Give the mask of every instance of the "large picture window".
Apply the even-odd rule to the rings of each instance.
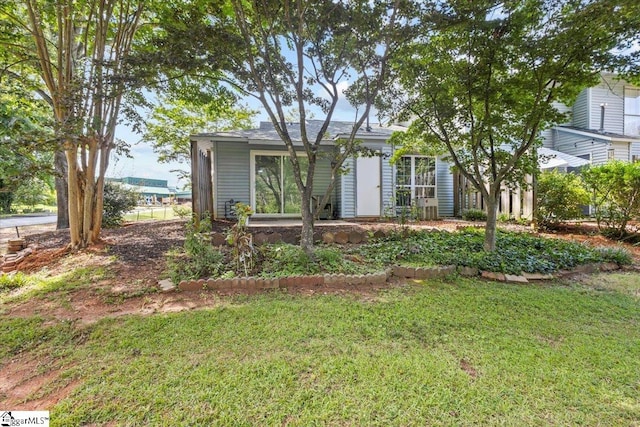
[[[396,206],[409,206],[419,198],[436,198],[436,158],[427,156],[411,156],[403,156],[396,164]]]
[[[624,134],[631,136],[640,136],[640,89],[625,87],[624,92]]]
[[[258,152],[252,155],[253,174],[252,191],[253,206],[256,214],[301,214],[301,197],[294,178],[293,167],[287,154]],[[302,172],[302,179],[305,180],[308,167],[307,157],[299,155],[298,159]]]

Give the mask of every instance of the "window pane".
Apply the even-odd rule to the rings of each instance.
[[[266,213],[271,214],[276,213],[280,213],[282,192],[281,185],[281,165],[282,157],[278,156],[255,156],[255,193],[256,205],[255,209],[256,213]]]
[[[396,192],[396,206],[411,206],[411,188],[409,187],[397,187]]]
[[[625,96],[624,103],[625,114],[640,115],[640,89],[635,89],[625,88],[624,95]]]
[[[435,198],[435,187],[431,186],[429,187],[416,187],[416,198]]]
[[[427,157],[415,157],[415,186],[430,185],[435,185],[435,162],[433,158]]]
[[[624,125],[624,134],[631,136],[640,136],[640,116],[625,116]]]
[[[396,164],[396,185],[400,186],[409,185],[411,184],[411,157],[402,157]]]
[[[301,198],[300,193],[295,181],[293,167],[288,155],[283,157],[284,175],[284,213],[291,214],[301,213]],[[308,159],[305,157],[298,157],[303,182],[305,181],[308,169]]]

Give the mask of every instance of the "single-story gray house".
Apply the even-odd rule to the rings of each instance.
[[[191,136],[193,201],[194,213],[201,214],[208,212],[216,219],[232,217],[231,209],[236,202],[248,203],[253,209],[255,218],[300,217],[300,198],[294,182],[286,148],[270,122],[262,122],[257,129],[199,134]],[[359,128],[356,137],[372,156],[355,156],[344,163],[345,172],[339,176],[329,202],[324,207],[314,206],[321,218],[337,218],[348,219],[382,217],[395,214],[397,209],[410,206],[413,202],[428,209],[431,217],[454,215],[453,180],[449,164],[438,157],[415,155],[404,156],[394,164],[389,163],[395,148],[387,142],[393,132],[405,129],[401,126],[374,126]],[[313,195],[316,203],[330,185],[331,153],[338,149],[334,142],[351,134],[353,122],[331,122],[321,148],[328,155],[318,160]],[[290,123],[288,130],[304,158],[299,126]],[[321,120],[311,120],[306,123],[309,135],[314,137],[322,124]]]

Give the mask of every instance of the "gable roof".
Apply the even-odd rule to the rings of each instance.
[[[273,124],[269,121],[262,121],[258,128],[254,129],[207,133],[202,133],[191,136],[198,138],[209,138],[219,140],[242,140],[250,142],[255,142],[276,141],[281,142],[281,138],[275,130]],[[365,125],[359,129],[356,135],[359,138],[364,139],[385,140],[389,138],[393,132],[406,130],[406,127],[395,125],[387,126],[383,126],[379,124],[372,124],[367,129]],[[349,136],[354,126],[354,122],[340,121],[331,121],[327,129],[327,136],[324,140],[331,141],[341,137]],[[305,122],[307,134],[313,139],[317,136],[325,120],[309,120]],[[294,142],[301,142],[301,130],[300,123],[292,123],[287,123],[287,130],[289,134]]]

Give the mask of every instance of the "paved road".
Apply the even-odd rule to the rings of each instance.
[[[57,222],[57,214],[50,214],[48,215],[26,215],[9,217],[0,219],[0,228],[5,228],[20,227],[32,225],[49,224]]]

